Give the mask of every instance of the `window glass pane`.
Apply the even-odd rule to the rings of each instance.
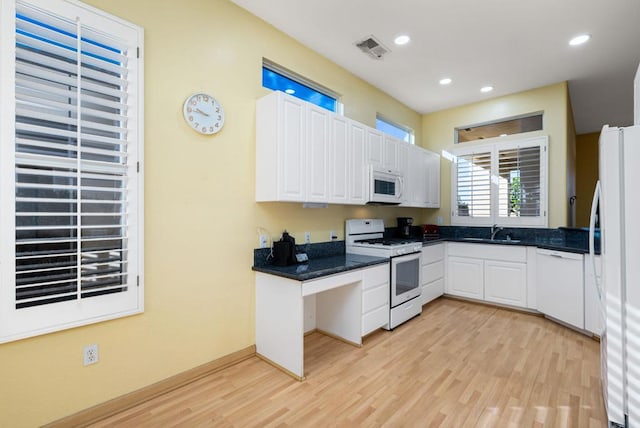
[[[541,159],[540,146],[524,148],[516,148],[508,150],[500,150],[498,163],[499,177],[499,217],[538,217],[540,213],[540,188],[541,176],[540,171]]]
[[[376,121],[376,129],[377,129],[383,132],[401,140],[412,144],[414,143],[413,138],[413,132],[410,130],[383,119],[377,116]]]
[[[456,211],[458,216],[467,217],[491,217],[491,152],[482,153],[459,156],[457,159],[457,204]]]
[[[263,66],[262,71],[262,86],[274,90],[279,90],[306,101],[319,106],[333,112],[337,112],[337,99],[333,98],[314,89],[308,86],[298,82],[282,74],[269,69]]]

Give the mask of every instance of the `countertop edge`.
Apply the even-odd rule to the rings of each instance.
[[[389,258],[381,257],[376,257],[375,260],[364,261],[352,266],[341,266],[334,268],[330,268],[314,272],[297,274],[293,273],[285,272],[278,270],[272,266],[252,266],[253,271],[272,275],[290,279],[301,282],[313,280],[326,277],[333,275],[355,270],[386,263],[389,263]],[[300,264],[295,266],[303,266],[304,262]]]
[[[563,246],[561,245],[547,244],[523,241],[509,243],[509,241],[492,241],[488,239],[484,240],[471,240],[463,238],[454,238],[444,237],[434,240],[423,241],[423,247],[440,243],[449,242],[456,242],[474,244],[502,245],[515,246],[536,247],[536,248],[560,251],[581,254],[589,254],[589,250],[580,248]],[[596,255],[600,255],[600,252],[596,250]]]

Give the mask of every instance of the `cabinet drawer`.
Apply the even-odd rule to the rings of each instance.
[[[422,255],[421,262],[423,265],[432,263],[432,262],[444,259],[444,244],[440,243],[441,244],[434,244],[422,247]]]
[[[375,288],[364,291],[362,297],[362,314],[366,313],[374,309],[384,305],[388,305],[389,301],[390,293],[388,284],[382,284]]]
[[[364,269],[363,274],[363,290],[374,288],[382,284],[388,284],[390,279],[389,264],[385,263]]]
[[[440,279],[424,285],[421,288],[421,297],[420,297],[422,305],[423,305],[443,295],[444,293],[444,279]]]
[[[526,247],[522,246],[512,245],[484,244],[450,242],[448,246],[448,255],[451,256],[475,258],[481,258],[485,260],[498,260],[502,261],[526,263]]]
[[[444,277],[444,261],[441,260],[433,263],[422,266],[422,274],[421,283],[426,284],[442,278]]]
[[[362,316],[362,336],[363,336],[371,332],[388,324],[389,320],[389,306],[385,305],[367,314]]]

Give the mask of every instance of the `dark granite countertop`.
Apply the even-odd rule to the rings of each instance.
[[[349,254],[341,254],[337,255],[332,255],[310,259],[308,262],[282,267],[269,264],[253,265],[252,270],[259,272],[275,275],[299,281],[305,281],[379,264],[388,263],[390,259],[383,257],[377,257]]]

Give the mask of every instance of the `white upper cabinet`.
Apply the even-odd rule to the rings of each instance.
[[[366,142],[368,146],[369,156],[369,163],[371,166],[383,168],[384,148],[384,140],[385,138],[382,132],[372,128],[366,127]]]
[[[306,138],[307,103],[303,101],[280,92],[275,92],[257,101],[256,134],[256,201],[303,201],[306,197]]]
[[[333,153],[330,153],[330,125],[332,121],[332,113],[323,108],[312,105],[307,105],[307,133],[306,137],[307,163],[307,194],[305,200],[312,202],[327,202],[329,197],[330,177],[330,158]]]
[[[408,160],[406,168],[400,168],[404,172],[405,180],[405,200],[402,206],[428,208],[435,208],[439,207],[440,199],[440,156],[430,151],[402,142],[400,147],[407,146]]]
[[[375,167],[400,171],[403,175],[403,206],[420,207],[439,207],[440,181],[440,160],[438,155],[385,134],[379,131],[279,91],[275,91],[257,101],[256,122],[256,201],[277,201],[308,202],[363,205],[368,201],[368,192],[370,167]]]
[[[368,155],[366,139],[366,127],[357,122],[348,119],[349,129],[349,169],[348,173],[349,183],[349,190],[347,203],[352,204],[365,204],[368,199],[368,187],[369,183],[368,178],[369,176],[367,163]]]
[[[328,198],[330,203],[348,203],[349,194],[349,181],[350,129],[350,125],[349,120],[341,116],[334,115],[330,121],[329,160],[328,164],[329,176],[329,193]]]
[[[388,169],[396,170],[400,170],[400,162],[398,153],[400,145],[403,143],[389,135],[385,135],[383,143],[383,152],[382,167]]]

